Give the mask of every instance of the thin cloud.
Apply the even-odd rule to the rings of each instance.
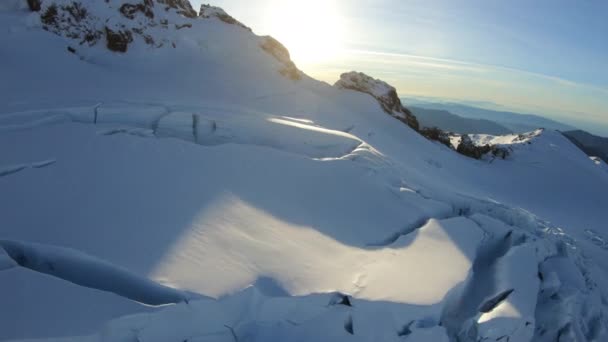
[[[463,71],[483,73],[504,72],[515,73],[549,81],[564,86],[575,88],[583,88],[600,92],[608,95],[608,89],[588,84],[576,82],[558,77],[529,71],[515,68],[461,61],[449,59],[409,54],[364,50],[344,50],[347,53],[362,55],[383,56],[407,59],[413,64],[425,67],[458,71]]]

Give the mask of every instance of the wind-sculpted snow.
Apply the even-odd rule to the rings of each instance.
[[[224,108],[200,109],[187,112],[171,112],[168,107],[142,104],[99,104],[89,107],[64,108],[4,114],[0,115],[0,131],[11,131],[29,129],[39,126],[70,122],[90,123],[106,127],[102,132],[103,136],[123,133],[146,137],[171,137],[193,142],[198,144],[211,146],[231,143],[264,146],[319,159],[340,158],[350,154],[359,148],[374,152],[371,148],[355,137],[347,133],[322,128],[311,122],[303,122],[286,117],[280,117],[268,115],[254,115]],[[5,168],[6,173],[11,172],[12,168]]]
[[[549,130],[511,137],[471,136],[471,144],[496,144],[510,151],[508,158],[466,158],[447,146],[427,139],[394,118],[416,127],[390,86],[356,73],[336,87],[311,79],[296,68],[281,43],[255,35],[219,9],[206,6],[198,18],[186,0],[128,1],[84,1],[87,15],[70,1],[49,0],[38,13],[12,0],[0,5],[0,76],[0,241],[0,340],[76,336],[59,340],[98,341],[489,341],[606,341],[608,278],[606,218],[608,174],[559,133]],[[80,43],[92,26],[100,39]],[[53,3],[59,6],[55,17],[46,12]],[[154,308],[140,304],[178,303]],[[450,136],[435,134],[446,143]]]
[[[125,270],[98,259],[70,249],[8,240],[0,240],[0,245],[13,260],[20,266],[39,272],[55,276],[79,285],[115,293],[135,301],[151,305],[160,305],[180,302],[188,299],[188,295],[179,291],[153,283],[147,279],[131,274]]]
[[[579,312],[583,307],[559,306],[560,317],[542,316],[537,327],[534,309],[545,315],[555,304],[536,305],[539,282],[536,270],[528,276],[513,274],[509,267],[520,269],[522,262],[534,270],[547,256],[559,256],[555,242],[549,238],[538,256],[522,257],[518,250],[534,251],[546,226],[532,215],[495,202],[437,192],[402,182],[394,189],[394,171],[378,152],[359,151],[356,158],[319,161],[243,142],[232,144],[198,146],[193,139],[202,140],[210,129],[192,128],[193,121],[205,128],[204,120],[218,120],[216,131],[248,133],[250,143],[258,133],[270,134],[265,125],[286,125],[293,145],[306,145],[306,140],[292,140],[312,134],[334,135],[308,121],[285,117],[270,117],[278,123],[237,113],[203,117],[200,111],[175,111],[169,106],[159,106],[168,110],[155,125],[144,119],[138,127],[68,123],[5,132],[1,138],[18,146],[33,142],[32,156],[51,155],[59,162],[20,177],[4,177],[3,188],[18,198],[1,197],[6,209],[3,222],[19,223],[14,229],[3,224],[3,236],[14,241],[40,241],[72,248],[108,261],[105,267],[124,270],[136,277],[146,277],[165,286],[213,297],[227,297],[217,302],[204,300],[169,308],[142,320],[127,318],[111,323],[102,334],[110,340],[118,334],[137,334],[140,340],[205,336],[216,339],[246,336],[259,340],[275,337],[295,339],[394,340],[407,335],[409,339],[447,340],[456,336],[495,336],[499,332],[526,340],[548,326],[560,327],[568,325],[593,336],[603,336],[603,325],[597,309],[587,316],[594,332],[587,332],[585,323],[575,324],[565,312]],[[82,258],[68,258],[66,264],[40,257],[43,272],[54,274],[47,264],[66,265],[62,279],[123,295],[124,282],[115,282],[111,272],[93,272],[115,287],[99,286],[104,282],[78,280],[97,268],[68,266]],[[312,294],[337,291],[351,295],[352,308],[327,305],[329,298],[305,320],[285,318],[320,297]],[[251,285],[263,293],[261,302],[273,301],[275,316],[259,319],[259,306],[240,290]],[[53,325],[55,335],[92,333],[90,329],[74,331],[65,323]],[[550,279],[565,279],[587,265],[579,264],[570,269],[559,268]],[[149,126],[177,139],[141,139]],[[90,181],[100,185],[92,202],[81,200]],[[578,284],[576,297],[586,301],[598,292]],[[216,306],[217,323],[193,324]],[[4,148],[3,153],[7,161],[20,159],[20,152]],[[130,285],[131,299],[149,292]],[[523,315],[516,319],[503,306],[513,306]],[[38,189],[34,198],[16,190],[25,188]],[[137,115],[125,118],[124,126],[140,122]],[[105,321],[87,316],[87,328]],[[230,318],[233,311],[250,312],[252,316]],[[50,230],[23,229],[44,222]],[[91,113],[103,113],[103,105],[91,107]],[[324,331],[309,328],[322,322],[327,325]],[[46,331],[32,321],[31,331]],[[20,335],[16,330],[5,337],[45,335]],[[112,106],[115,118],[122,118],[116,106]],[[12,261],[17,253],[28,248],[13,248]],[[85,295],[91,306],[98,297]],[[183,328],[168,329],[179,321]],[[51,201],[60,192],[63,201]],[[285,204],[298,201],[297,209]],[[9,260],[7,272],[16,268]],[[236,159],[243,168],[232,167]],[[29,250],[37,255],[45,249]],[[69,210],[76,215],[59,215]],[[23,291],[13,286],[6,291]],[[145,253],[133,253],[134,246]],[[43,216],[27,215],[33,211]],[[150,319],[160,322],[148,325]]]
[[[45,160],[37,162],[24,164],[17,164],[5,166],[0,166],[0,177],[7,176],[24,170],[30,168],[34,168],[36,169],[46,167],[56,162],[57,161],[53,159],[48,159],[50,160]]]

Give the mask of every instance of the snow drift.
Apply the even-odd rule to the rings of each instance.
[[[50,338],[54,340],[127,341],[342,340],[377,341],[606,340],[607,238],[604,228],[608,174],[559,133],[548,130],[510,137],[468,136],[472,144],[495,144],[511,151],[509,157],[475,160],[456,153],[451,147],[424,139],[392,86],[360,73],[347,73],[333,86],[311,79],[293,64],[286,49],[272,38],[258,36],[219,8],[204,6],[198,15],[187,1],[45,0],[37,12],[30,12],[25,2],[7,2],[0,7],[0,72],[6,82],[0,82],[0,322],[0,339]]]

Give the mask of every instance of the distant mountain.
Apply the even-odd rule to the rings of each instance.
[[[449,111],[423,108],[410,106],[409,108],[418,119],[419,122],[422,127],[436,127],[448,131],[461,134],[480,134],[482,133],[494,135],[502,135],[512,133],[511,130],[495,122],[484,119],[477,119],[467,118],[450,113]]]
[[[608,138],[597,136],[582,130],[574,130],[572,131],[567,131],[563,133],[569,140],[577,146],[588,155],[598,157],[608,163]]]
[[[531,131],[538,128],[543,128],[555,130],[566,131],[576,130],[578,128],[533,114],[526,114],[504,111],[491,110],[462,104],[447,102],[427,102],[417,99],[404,99],[405,103],[421,108],[447,111],[454,114],[462,116],[466,118],[491,120],[508,129],[516,133],[522,133]]]

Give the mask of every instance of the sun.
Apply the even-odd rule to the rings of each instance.
[[[292,59],[298,66],[303,67],[331,61],[337,59],[343,47],[345,32],[344,21],[338,9],[337,1],[327,0],[276,0],[270,2],[265,12],[267,28],[268,32],[281,42],[289,49]]]

